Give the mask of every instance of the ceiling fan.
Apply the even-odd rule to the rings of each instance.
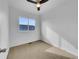
[[[29,2],[36,4],[37,10],[40,11],[40,8],[41,4],[42,4],[48,1],[49,0],[35,0],[37,1],[31,0],[26,0]]]

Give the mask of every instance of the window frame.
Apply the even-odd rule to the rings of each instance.
[[[34,31],[36,30],[36,21],[33,17],[33,19],[32,18],[24,17],[25,18],[29,19],[28,20],[28,29],[26,30],[20,30],[20,27],[19,18],[21,18],[22,16],[18,18],[18,29],[21,33],[22,32]],[[34,30],[30,30],[29,27],[29,20],[31,19],[34,20],[35,23],[34,28],[35,26]]]

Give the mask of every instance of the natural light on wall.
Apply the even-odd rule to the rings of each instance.
[[[34,30],[35,30],[35,24],[36,26],[35,22],[36,23],[35,19],[28,18],[24,17],[19,17],[19,30],[21,31]]]

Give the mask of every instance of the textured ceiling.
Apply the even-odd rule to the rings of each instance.
[[[11,6],[25,11],[33,13],[38,13],[37,8],[36,10],[36,5],[26,1],[27,0],[9,0],[9,6]],[[48,11],[52,8],[56,7],[59,3],[63,2],[65,0],[49,0],[49,1],[41,5],[41,9],[39,13],[44,13]]]

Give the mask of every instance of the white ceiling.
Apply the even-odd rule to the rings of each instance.
[[[9,6],[10,6],[21,9],[21,10],[33,13],[38,13],[37,8],[36,10],[36,5],[32,3],[28,2],[25,0],[9,0]],[[59,4],[65,0],[49,0],[49,1],[41,5],[41,9],[39,13],[44,13],[50,10],[50,9],[55,7]]]

